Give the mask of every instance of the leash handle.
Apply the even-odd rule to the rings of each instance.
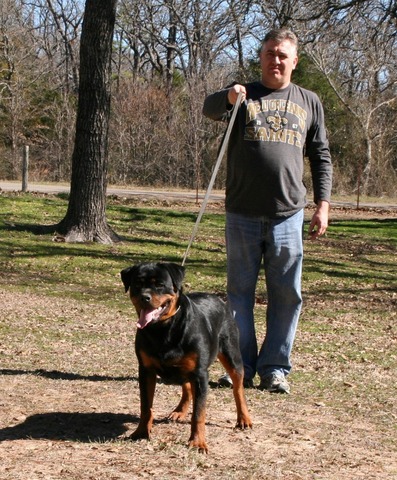
[[[231,118],[228,125],[218,156],[208,187],[195,224],[191,235],[190,240],[184,255],[182,262],[183,267],[185,263],[192,244],[194,240],[202,217],[206,208],[213,186],[225,152],[234,123],[237,113],[239,107],[241,103],[242,92],[239,92],[238,97],[235,104],[233,109]]]

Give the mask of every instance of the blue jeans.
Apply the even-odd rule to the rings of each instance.
[[[227,283],[227,292],[228,302],[236,320],[240,334],[240,348],[243,359],[246,379],[252,379],[257,372],[262,379],[266,374],[279,372],[287,375],[291,369],[290,356],[295,336],[302,304],[301,289],[301,281],[303,254],[303,226],[304,212],[302,210],[290,217],[279,219],[269,219],[265,217],[254,217],[227,212],[226,217]],[[268,300],[266,316],[266,333],[264,341],[259,351],[254,322],[255,293],[262,260],[264,267]]]

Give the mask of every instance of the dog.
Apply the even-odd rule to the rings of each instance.
[[[167,383],[182,385],[182,398],[168,418],[173,421],[182,421],[186,418],[191,401],[193,405],[190,436],[188,446],[197,449],[201,453],[208,453],[205,435],[206,402],[209,380],[208,368],[218,358],[230,376],[233,382],[233,392],[237,410],[237,427],[241,429],[252,428],[252,423],[248,410],[243,387],[244,368],[239,347],[238,327],[226,304],[216,294],[204,293],[196,293],[184,294],[182,285],[185,274],[185,268],[174,263],[143,263],[121,270],[121,278],[126,290],[129,294],[138,316],[137,331],[135,341],[135,349],[139,364],[140,420],[137,428],[129,438],[132,440],[145,439],[149,440],[153,422],[153,402],[157,376]]]

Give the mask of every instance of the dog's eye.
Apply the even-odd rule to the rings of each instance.
[[[160,288],[164,287],[164,283],[158,279],[154,277],[151,279],[151,283],[152,287],[156,288]]]

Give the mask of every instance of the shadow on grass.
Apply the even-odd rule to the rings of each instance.
[[[100,442],[100,443],[128,439],[125,435],[129,428],[128,424],[135,424],[139,423],[139,417],[131,414],[104,412],[99,413],[65,412],[49,412],[31,415],[20,424],[0,429],[0,442],[20,440],[39,440],[68,441],[85,443]],[[35,375],[51,379],[62,380],[114,381],[125,381],[129,380],[138,381],[137,377],[118,377],[94,375],[90,376],[54,371],[48,371],[40,369],[35,370],[1,369],[0,375]],[[170,423],[166,417],[153,420],[155,424]],[[211,382],[209,388],[220,388],[216,382]],[[217,426],[213,423],[205,423],[209,425]],[[157,383],[162,383],[160,379]]]
[[[90,443],[97,442],[101,443],[115,441],[131,441],[125,434],[130,428],[127,424],[138,424],[139,420],[138,416],[128,414],[104,412],[100,413],[62,412],[51,412],[45,413],[35,414],[27,418],[20,424],[0,429],[0,442],[6,441],[25,440],[41,440],[64,441],[86,443]],[[171,423],[168,418],[160,418],[154,420],[154,425],[165,424]],[[220,427],[216,422],[206,422],[206,426]]]
[[[25,421],[17,425],[0,429],[0,441],[26,439],[39,439],[72,441],[89,443],[94,442],[102,442],[116,440],[127,432],[128,428],[125,423],[138,423],[138,417],[127,414],[103,412],[104,413],[79,413],[52,412],[37,414],[27,417]]]
[[[112,413],[105,412],[101,413],[79,413],[52,412],[32,415],[21,424],[0,429],[0,441],[24,439],[40,439],[85,442],[102,442],[116,440],[128,430],[125,423],[137,423],[139,418],[128,414]],[[56,371],[48,371],[41,369],[34,370],[0,369],[0,375],[33,375],[50,379],[72,381],[77,380],[96,381],[137,381],[137,377],[120,377],[97,375],[85,375]]]
[[[56,256],[62,254],[77,255],[81,257],[105,257],[109,256],[114,257],[116,252],[112,246],[117,245],[133,245],[136,250],[151,251],[155,248],[162,247],[172,249],[181,249],[181,242],[180,238],[172,239],[167,236],[161,237],[158,232],[149,230],[144,231],[145,237],[139,235],[127,234],[119,234],[120,241],[113,244],[102,244],[98,242],[64,242],[61,235],[59,241],[54,241],[54,239],[45,236],[56,234],[56,226],[24,224],[14,224],[10,226],[0,226],[0,232],[26,232],[42,238],[45,243],[42,247],[39,243],[35,243],[30,249],[27,245],[22,247],[26,249],[26,256],[31,256],[33,251],[35,256],[44,257]],[[3,249],[10,248],[15,249],[15,241],[11,240],[7,242],[6,239],[2,242]],[[99,249],[101,246],[108,247],[104,250]],[[122,256],[119,252],[117,256]],[[109,248],[112,248],[109,254]]]
[[[80,380],[96,382],[103,381],[138,381],[138,377],[124,376],[116,377],[112,376],[100,375],[84,375],[67,372],[62,372],[55,370],[49,371],[42,369],[31,370],[13,369],[0,369],[0,375],[9,375],[13,376],[22,375],[30,375],[56,380],[67,380],[71,381]]]

